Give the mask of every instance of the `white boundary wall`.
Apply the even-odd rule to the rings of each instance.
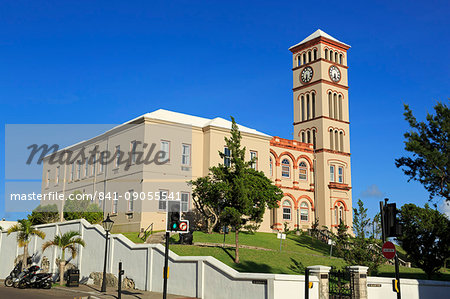
[[[428,298],[437,299],[445,299],[450,298],[450,282],[425,280],[405,279],[401,278],[400,281],[401,294],[402,298],[413,299],[424,299]],[[393,292],[392,283],[393,278],[377,277],[367,277],[368,291],[368,299],[376,299],[380,298],[387,299],[397,299],[397,293]],[[370,286],[375,285],[377,286]]]
[[[257,299],[265,298],[269,299],[304,298],[304,276],[300,275],[269,274],[255,273],[240,273],[212,257],[206,256],[193,257],[189,256],[179,256],[170,251],[169,258],[170,277],[168,283],[168,293],[173,294],[192,297],[222,299],[236,298]],[[122,262],[126,277],[132,278],[135,282],[137,289],[158,292],[162,292],[163,282],[164,246],[157,244],[135,244],[121,234],[112,234],[109,244],[109,257],[107,265],[107,272],[117,275],[119,262]],[[79,253],[75,259],[70,261],[80,269],[80,279],[85,281],[91,272],[102,272],[104,260],[105,242],[105,233],[101,225],[92,225],[83,219],[65,222],[40,225],[36,227],[45,232],[46,236],[45,240],[34,237],[29,246],[29,254],[37,253],[35,261],[40,264],[42,257],[46,256],[50,262],[50,272],[57,273],[55,258],[60,256],[60,252],[55,248],[48,248],[43,255],[41,248],[44,241],[52,239],[55,234],[74,230],[79,232],[86,243],[86,247],[79,247]],[[15,233],[9,236],[3,231],[0,235],[0,278],[5,278],[12,269],[14,258],[23,253],[23,248],[18,248]],[[310,293],[310,299],[318,299],[318,278],[310,276],[310,281],[314,283]]]

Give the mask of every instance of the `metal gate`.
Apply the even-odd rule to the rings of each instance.
[[[350,299],[354,298],[354,272],[347,268],[341,270],[337,270],[333,267],[329,273],[329,299]]]

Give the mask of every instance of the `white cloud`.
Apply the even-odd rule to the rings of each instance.
[[[450,218],[450,203],[445,201],[445,199],[441,204],[439,208],[441,212],[445,214]]]
[[[376,184],[373,184],[369,186],[368,185],[367,189],[361,192],[361,197],[366,198],[381,198],[384,196],[384,192],[382,192]]]

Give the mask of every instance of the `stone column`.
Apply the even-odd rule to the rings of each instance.
[[[310,270],[310,275],[315,276],[319,279],[319,299],[328,299],[329,297],[329,272],[331,268],[332,267],[317,265],[319,266],[312,266],[306,267]]]
[[[368,298],[367,291],[367,273],[368,267],[364,266],[350,266],[349,269],[352,273],[354,278],[354,289],[353,298],[362,299],[366,299]]]

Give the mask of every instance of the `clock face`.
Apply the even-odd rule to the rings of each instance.
[[[313,70],[312,68],[308,66],[303,69],[301,73],[300,78],[303,83],[307,83],[310,82],[313,76]]]
[[[339,68],[333,65],[329,69],[329,73],[330,79],[334,82],[339,82],[341,78],[341,74]]]

